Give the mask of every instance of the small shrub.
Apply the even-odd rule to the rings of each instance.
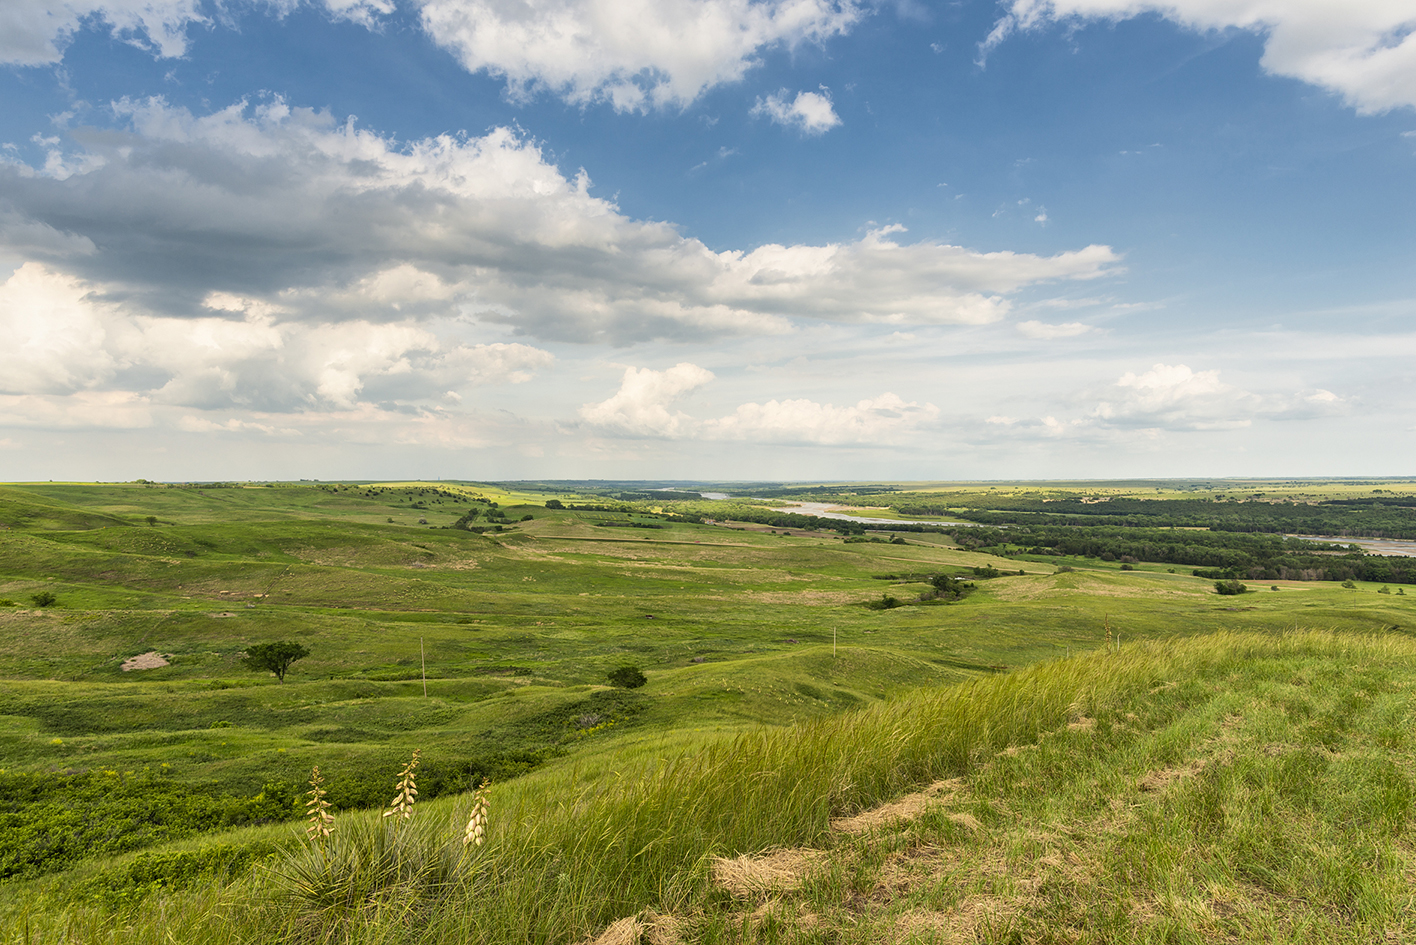
[[[52,593],[48,591],[42,591],[31,596],[30,601],[37,607],[43,608],[51,606],[57,602],[57,597]]]
[[[1070,573],[1075,571],[1074,567],[1067,565],[1058,565],[1054,573]]]
[[[1228,596],[1236,596],[1245,593],[1247,589],[1246,585],[1237,580],[1221,580],[1214,583],[1215,589],[1218,594]]]
[[[637,666],[625,665],[610,671],[607,676],[613,686],[620,688],[631,689],[639,688],[647,684],[647,679]]]
[[[1388,586],[1384,585],[1376,592],[1379,594],[1389,595],[1391,592]]]
[[[1355,590],[1357,586],[1353,581],[1349,579],[1342,582],[1341,586],[1346,589]]]
[[[1271,586],[1270,590],[1276,592],[1280,590],[1279,586],[1274,585],[1276,586]]]
[[[1123,563],[1119,566],[1121,571],[1136,571],[1135,567],[1129,563]]]
[[[972,567],[972,572],[975,577],[987,579],[990,578],[996,578],[1000,576],[1001,572],[992,566]]]

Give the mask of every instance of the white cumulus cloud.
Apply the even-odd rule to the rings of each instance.
[[[1036,320],[1030,320],[1018,323],[1017,327],[1020,332],[1027,337],[1041,340],[1050,340],[1078,336],[1095,330],[1093,326],[1078,322],[1073,322],[1058,324],[1047,323]]]
[[[211,20],[202,9],[211,7],[200,0],[5,0],[0,5],[0,62],[24,67],[59,63],[74,33],[88,25],[106,26],[113,36],[151,51],[156,56],[167,58],[183,57],[187,48],[186,30],[190,24],[209,24]],[[394,10],[393,0],[321,0],[320,4],[334,17],[368,24]],[[253,4],[281,13],[298,5],[300,0],[252,0]]]
[[[483,71],[505,78],[514,97],[524,97],[544,88],[578,105],[603,100],[623,111],[686,105],[711,87],[738,80],[757,63],[758,54],[769,47],[817,43],[847,32],[866,12],[863,4],[848,0],[503,0],[419,0],[423,26],[436,42],[452,51],[469,71]]]
[[[1237,28],[1265,34],[1265,51],[1261,63],[1268,72],[1305,81],[1340,94],[1347,103],[1361,112],[1374,113],[1416,105],[1416,7],[1407,0],[1013,0],[980,49],[983,56],[1016,29],[1032,29],[1047,22],[1096,18],[1118,20],[1153,12],[1191,29],[1203,31]]]
[[[758,99],[750,113],[755,116],[766,117],[778,124],[796,128],[808,135],[821,135],[842,122],[836,113],[828,90],[822,85],[820,93],[801,90],[791,102],[787,100],[788,92],[784,89],[777,94]]]
[[[611,202],[593,195],[585,172],[568,176],[547,160],[536,142],[504,128],[476,137],[452,135],[401,142],[274,99],[256,107],[243,102],[200,117],[150,98],[116,104],[129,127],[122,133],[73,132],[81,151],[64,165],[79,169],[61,178],[21,164],[0,162],[0,249],[84,282],[93,296],[161,317],[208,317],[211,297],[238,297],[293,322],[384,322],[463,317],[506,324],[525,334],[556,340],[617,343],[787,332],[797,319],[850,323],[981,324],[1006,316],[1014,292],[1049,281],[1090,279],[1119,271],[1119,256],[1107,246],[1089,246],[1048,256],[1003,251],[986,253],[935,241],[904,242],[898,225],[877,229],[854,241],[714,251],[668,223],[630,219]]]
[[[1179,430],[1218,430],[1248,427],[1257,419],[1299,419],[1329,414],[1344,408],[1343,400],[1328,390],[1291,393],[1275,392],[1255,393],[1221,381],[1219,370],[1194,371],[1185,364],[1170,365],[1158,363],[1145,373],[1125,372],[1096,406],[1088,419],[1101,426]]]
[[[580,408],[580,419],[596,427],[637,436],[820,445],[881,445],[897,443],[936,422],[940,412],[933,404],[908,402],[889,392],[842,407],[801,398],[742,404],[730,415],[700,421],[670,406],[683,395],[708,383],[715,376],[704,368],[685,362],[663,371],[627,368],[619,390],[610,399]]]
[[[690,363],[684,362],[666,370],[626,368],[619,391],[603,402],[583,406],[580,411],[581,418],[594,425],[636,435],[672,437],[688,432],[694,425],[694,420],[681,412],[670,412],[668,405],[684,394],[711,381],[714,376],[710,371]]]
[[[9,340],[0,350],[0,393],[22,397],[77,395],[112,397],[129,412],[135,396],[145,403],[209,409],[244,408],[274,413],[353,407],[362,402],[416,403],[455,390],[495,383],[520,383],[554,364],[550,353],[523,344],[469,344],[441,338],[420,323],[352,320],[339,323],[283,321],[278,307],[228,294],[213,294],[206,317],[184,318],[153,315],[96,297],[90,285],[30,261],[0,284],[0,334]]]
[[[907,402],[893,393],[887,392],[873,398],[862,400],[852,406],[836,406],[804,399],[770,400],[763,404],[751,403],[740,405],[733,414],[703,422],[703,434],[710,438],[757,441],[790,444],[845,445],[876,445],[897,444],[933,424],[939,418],[939,408],[928,403]]]

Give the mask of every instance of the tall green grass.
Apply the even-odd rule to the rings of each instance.
[[[1310,658],[1343,663],[1400,663],[1416,656],[1416,645],[1403,638],[1300,632],[1274,636],[1222,633],[1165,643],[1145,643],[1047,663],[795,726],[709,740],[673,757],[644,759],[594,770],[569,764],[495,788],[488,842],[461,870],[446,867],[460,835],[466,799],[419,804],[401,854],[414,872],[380,871],[387,828],[373,812],[340,818],[348,874],[365,877],[334,892],[277,881],[282,869],[310,869],[317,851],[230,889],[236,920],[215,941],[484,942],[569,942],[648,906],[663,912],[686,911],[709,896],[709,858],[788,846],[832,844],[831,817],[870,807],[937,778],[968,774],[1010,745],[1030,744],[1073,719],[1115,710],[1177,681],[1218,680],[1265,660]],[[45,920],[48,933],[69,929],[68,941],[194,941],[209,929],[214,892],[162,899],[159,912],[131,917],[118,938],[100,932],[79,912]]]

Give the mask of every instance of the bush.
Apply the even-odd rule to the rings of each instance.
[[[1247,589],[1246,585],[1236,580],[1221,580],[1215,582],[1214,586],[1217,593],[1221,595],[1232,596],[1242,595]]]
[[[625,665],[610,671],[607,675],[612,685],[620,688],[631,689],[642,687],[647,683],[647,679],[637,666]]]
[[[972,567],[972,573],[979,578],[998,578],[1002,573],[997,569],[991,566]]]
[[[554,499],[548,499],[543,506],[547,509],[556,510],[564,509],[564,505],[560,500]]]
[[[48,591],[42,591],[31,596],[32,603],[37,607],[44,608],[52,605],[57,602],[57,597],[52,593]]]

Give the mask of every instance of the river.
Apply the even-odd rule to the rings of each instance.
[[[1416,540],[1352,538],[1329,536],[1286,535],[1313,542],[1329,542],[1341,545],[1357,545],[1370,554],[1388,556],[1416,557]]]

